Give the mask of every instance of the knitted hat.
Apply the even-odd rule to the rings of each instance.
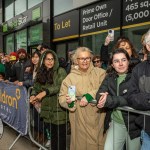
[[[27,53],[25,49],[21,48],[17,51],[17,54],[21,53],[21,52],[26,54],[27,56]]]
[[[18,56],[16,52],[12,52],[8,55],[10,55],[10,61],[17,60],[18,58]]]

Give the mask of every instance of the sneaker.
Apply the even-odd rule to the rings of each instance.
[[[48,140],[45,145],[45,147],[49,148],[50,146],[51,148],[51,140]]]

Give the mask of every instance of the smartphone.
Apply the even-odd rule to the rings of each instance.
[[[76,90],[75,86],[71,85],[73,86],[69,86],[68,89],[68,95],[71,97],[71,101],[75,101],[76,97]]]
[[[114,42],[114,30],[110,29],[108,31],[108,36],[110,36],[112,42],[113,40]]]

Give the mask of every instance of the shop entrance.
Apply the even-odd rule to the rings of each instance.
[[[37,50],[38,49],[36,49],[38,45],[33,45],[35,46],[29,46],[28,49],[28,54],[33,55],[31,54]]]
[[[79,44],[78,40],[73,40],[75,41],[69,41],[58,43],[56,46],[56,52],[58,56],[58,57],[62,57],[66,59],[67,60],[68,59],[68,55],[67,54],[69,50],[75,50],[79,45]]]

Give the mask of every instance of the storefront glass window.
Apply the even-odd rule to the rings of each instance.
[[[108,34],[109,33],[105,32],[104,33],[92,35],[90,36],[83,37],[81,40],[82,45],[87,47],[90,48],[90,49],[93,53],[95,55],[100,55],[100,51],[102,44],[104,44],[105,39]],[[120,35],[120,31],[118,29],[116,32],[115,30],[115,34],[114,41],[109,44],[109,53],[111,53],[116,40]]]
[[[37,24],[39,25],[36,25],[32,27],[29,28],[29,35],[28,44],[29,46],[33,45],[37,45],[41,43],[42,43],[43,39],[43,28],[42,24]]]
[[[6,0],[4,1],[5,13],[4,12],[5,16],[3,17],[5,17],[5,21],[9,20],[9,19],[13,18],[13,4],[14,6],[13,0]]]
[[[66,44],[64,43],[60,43],[62,44],[57,44],[56,47],[56,51],[58,58],[62,57],[66,59]]]
[[[135,48],[138,53],[141,51],[142,47],[141,39],[143,34],[145,34],[150,28],[150,26],[149,25],[145,25],[145,26],[136,27],[132,28],[128,28],[123,30],[123,35],[124,35],[130,39],[133,44]]]
[[[28,0],[28,9],[29,9],[34,6],[42,2],[42,0]]]
[[[54,16],[60,14],[69,10],[73,9],[73,0],[54,0]]]
[[[26,11],[26,0],[15,0],[15,16],[25,11]]]
[[[98,1],[96,0],[73,0],[73,4],[74,8],[79,7],[85,5],[89,3],[91,3],[95,1]]]
[[[12,34],[10,34],[6,36],[5,39],[5,48],[4,50],[8,55],[9,53],[14,51],[14,35]]]
[[[16,33],[16,50],[18,50],[20,48],[25,48],[23,49],[27,50],[27,29],[25,29]]]

